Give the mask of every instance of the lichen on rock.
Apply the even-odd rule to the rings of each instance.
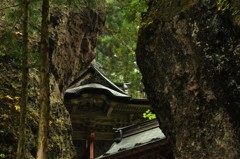
[[[236,22],[236,15],[232,14],[231,10],[219,10],[217,2],[210,0],[203,0],[186,6],[184,10],[178,9],[172,13],[171,5],[164,5],[165,9],[157,10],[156,7],[165,1],[150,1],[148,11],[145,13],[143,18],[150,19],[151,23],[140,28],[137,50],[137,62],[142,74],[146,92],[155,112],[158,116],[160,120],[162,129],[170,139],[176,158],[235,158],[239,157],[239,143],[240,139],[239,128],[239,118],[240,114],[239,103],[239,98],[240,93],[239,89],[240,65],[239,46],[240,42],[239,33],[239,27]],[[178,2],[169,1],[165,4],[173,4]],[[167,13],[162,14],[162,11]]]

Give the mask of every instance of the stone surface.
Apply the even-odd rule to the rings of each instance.
[[[50,36],[51,34],[50,43],[51,70],[50,79],[51,99],[49,145],[49,158],[55,159],[70,159],[75,157],[75,149],[72,140],[72,127],[69,114],[63,103],[63,93],[68,86],[80,73],[86,66],[88,66],[94,57],[93,50],[96,44],[98,34],[100,33],[104,20],[104,14],[100,12],[96,12],[89,8],[85,8],[82,12],[78,12],[67,9],[51,8],[51,17],[50,21],[51,25]],[[20,110],[19,103],[21,84],[21,69],[19,65],[19,55],[14,57],[14,53],[4,53],[0,55],[0,137],[0,155],[10,159],[15,158],[17,143],[18,130]],[[27,148],[26,159],[36,158],[37,144],[38,123],[39,115],[39,102],[38,98],[39,94],[39,71],[36,69],[30,69],[29,73],[30,77],[29,86],[29,101],[27,113],[26,148]],[[34,61],[30,61],[31,65]]]
[[[143,24],[140,30],[137,49],[137,61],[143,76],[143,82],[149,99],[161,122],[161,127],[164,133],[171,139],[176,158],[237,158],[238,154],[239,144],[237,138],[240,112],[239,97],[240,93],[239,89],[240,81],[240,64],[239,47],[240,45],[239,26],[236,19],[237,15],[231,14],[233,9],[227,9],[223,7],[219,8],[219,4],[214,1],[200,1],[186,6],[186,8],[180,12],[170,5],[165,5],[165,12],[172,12],[171,16],[162,16],[162,12],[157,12],[156,7],[160,2],[156,1],[150,1],[148,13],[144,13]],[[170,1],[165,3],[172,3]]]
[[[53,74],[57,80],[61,92],[64,92],[70,83],[78,77],[83,69],[85,69],[92,61],[95,57],[93,51],[96,45],[97,39],[102,29],[104,22],[104,12],[96,12],[87,7],[81,12],[71,11],[66,8],[64,12],[61,10],[56,8],[52,11],[50,20],[52,21],[52,26],[50,42],[51,67]]]
[[[20,112],[19,105],[21,82],[21,76],[18,65],[9,57],[5,56],[0,58],[1,68],[1,80],[0,84],[1,88],[0,95],[1,100],[0,117],[1,122],[0,129],[2,132],[0,135],[0,149],[1,149],[0,153],[5,155],[8,159],[15,158],[15,154],[17,146],[18,129]],[[74,157],[75,150],[72,143],[71,134],[72,130],[71,127],[71,123],[69,115],[61,99],[61,95],[55,80],[52,75],[50,79],[52,88],[51,95],[50,129],[49,152],[49,158],[56,158],[69,159]],[[29,73],[29,102],[27,111],[26,134],[26,145],[27,151],[26,158],[30,159],[35,158],[37,147],[38,120],[39,102],[38,98],[39,92],[39,72],[35,69],[31,69]]]

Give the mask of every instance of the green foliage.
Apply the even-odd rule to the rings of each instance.
[[[156,114],[152,113],[150,109],[148,109],[148,111],[147,109],[145,113],[143,113],[143,118],[148,118],[149,120],[156,119]]]
[[[6,155],[2,153],[0,153],[0,159],[2,159],[6,158]]]
[[[141,28],[145,28],[156,20],[167,21],[182,12],[184,12],[188,10],[193,6],[199,2],[196,0],[162,0],[160,1],[148,1],[150,7],[148,12],[147,16],[145,15],[142,20]]]
[[[230,5],[228,1],[226,0],[217,0],[217,10],[222,10],[220,11],[224,12],[229,9],[230,9]]]
[[[228,0],[217,0],[217,10],[223,13],[227,12],[225,11],[230,11],[232,15],[236,15],[240,14],[240,9],[233,4],[236,4]]]
[[[133,0],[130,2],[126,0],[122,1],[116,0],[107,0],[107,14],[104,31],[97,46],[96,53],[96,57],[99,62],[103,65],[103,69],[105,70],[108,77],[113,81],[117,83],[129,83],[129,93],[135,97],[144,97],[143,88],[141,81],[141,76],[140,72],[136,63],[135,54],[136,45],[138,29],[140,24],[141,12],[146,11],[146,6],[144,2],[145,1]]]
[[[4,1],[3,6],[2,4],[1,8],[6,8],[0,11],[0,13],[3,15],[0,20],[2,20],[3,24],[4,24],[2,28],[0,24],[0,30],[2,34],[0,36],[0,42],[1,40],[0,49],[0,56],[8,55],[12,56],[15,60],[20,61],[21,57],[22,37],[22,25],[21,27],[22,21],[22,15],[23,17],[22,10],[23,5],[22,1],[9,1],[8,3]],[[40,0],[30,1],[30,8],[29,31],[29,40],[30,44],[29,57],[30,65],[33,67],[39,67],[39,58],[38,47],[39,35],[41,19],[41,15],[39,11],[41,7],[42,1]]]
[[[15,32],[10,29],[5,29],[0,31],[3,33],[0,36],[0,42],[1,40],[0,49],[1,55],[5,55],[8,54],[8,55],[10,54],[16,57],[17,58],[21,57],[20,56],[20,50],[21,52],[20,46],[21,48],[20,44],[20,40],[19,38],[15,33]]]
[[[54,0],[57,1],[64,1],[64,3],[70,6],[70,7],[78,9],[79,11],[83,11],[86,7],[88,7],[97,12],[100,11],[104,10],[105,8],[105,6],[106,0],[96,0],[98,1],[94,0]]]
[[[52,0],[51,3],[51,4],[63,6],[67,6],[72,2],[69,0]]]
[[[1,71],[0,78],[0,122],[1,138],[5,140],[1,140],[0,147],[0,154],[1,154],[0,158],[15,158],[15,150],[17,134],[18,126],[19,104],[20,100],[19,95],[20,97],[20,85],[17,84],[18,80],[19,82],[19,77],[17,73],[12,70],[14,70],[12,66],[13,61],[8,59],[10,59],[8,55],[3,55],[5,56],[0,56],[0,73]]]

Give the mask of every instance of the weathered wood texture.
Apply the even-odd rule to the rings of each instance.
[[[19,159],[24,159],[26,153],[25,149],[26,129],[26,117],[28,98],[28,83],[29,77],[28,79],[29,74],[28,57],[28,46],[29,44],[28,35],[29,11],[29,0],[24,0],[24,7],[23,12],[24,10],[23,23],[23,36],[22,43],[23,41],[22,54],[22,79],[21,77],[22,83],[21,94],[20,113],[20,117],[19,134],[18,141],[17,154],[16,158]]]
[[[49,129],[49,125],[50,105],[50,74],[49,70],[50,66],[49,59],[49,27],[48,23],[49,19],[49,0],[43,0],[42,11],[41,35],[40,54],[41,65],[40,68],[40,93],[39,97],[40,105],[40,109],[39,116],[40,116],[39,120],[38,141],[37,159],[47,159],[49,158],[48,153],[48,147],[47,142],[48,144]]]
[[[149,1],[149,9],[143,16],[143,23],[140,29],[137,47],[137,61],[143,76],[143,82],[149,99],[161,122],[161,127],[166,134],[170,137],[174,151],[175,158],[237,158],[239,147],[237,136],[240,137],[237,133],[240,113],[240,92],[239,88],[240,84],[240,30],[239,15],[233,15],[232,13],[240,8],[237,3],[226,2],[230,7],[228,10],[226,4],[217,3],[214,1],[166,1],[162,0],[160,1]]]

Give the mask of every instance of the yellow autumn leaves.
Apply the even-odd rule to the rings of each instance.
[[[19,103],[20,101],[20,97],[16,96],[13,97],[9,95],[5,95],[7,96],[3,96],[1,97],[0,95],[0,99],[1,99],[5,100],[3,99],[8,100],[8,105],[13,105],[16,111],[20,112],[20,107]],[[10,104],[11,103],[13,104]]]

